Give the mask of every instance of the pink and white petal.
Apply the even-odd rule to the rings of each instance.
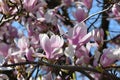
[[[0,54],[4,56],[5,57],[8,55],[9,45],[8,45],[5,43],[0,43]]]
[[[50,39],[52,49],[53,48],[59,48],[63,46],[64,42],[63,38],[57,35],[52,35]]]
[[[40,40],[41,38],[40,42],[41,46],[45,52],[46,53],[46,57],[49,58],[51,54],[52,50],[50,40],[48,36],[46,35],[48,34],[40,34]]]
[[[75,49],[76,47],[77,46],[73,45],[70,44],[67,48],[66,46],[64,53],[66,56],[71,58],[74,57],[75,53]]]
[[[55,48],[51,55],[51,59],[58,59],[62,54],[63,56],[63,52],[62,48]]]
[[[34,60],[33,56],[34,52],[33,48],[28,49],[27,47],[26,52],[26,54],[27,60],[32,61]]]
[[[90,32],[82,38],[82,39],[78,42],[82,44],[79,45],[87,44],[86,43],[90,41],[90,40],[93,36],[95,33],[94,29],[93,31]]]
[[[28,41],[27,37],[23,37],[18,40],[18,45],[17,45],[20,49],[21,50],[25,50],[28,46],[29,48],[29,39]]]

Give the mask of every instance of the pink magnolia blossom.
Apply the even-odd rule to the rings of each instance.
[[[3,55],[5,58],[8,54],[8,51],[10,47],[10,46],[5,43],[0,43],[0,55]]]
[[[10,11],[8,6],[5,0],[0,0],[0,12],[2,12],[4,14],[9,14],[9,10]]]
[[[120,16],[120,8],[118,4],[114,4],[112,8],[112,11],[115,16]]]
[[[26,54],[27,60],[32,61],[34,60],[33,56],[34,52],[34,49],[32,48],[27,49],[29,48],[26,49]]]
[[[82,1],[89,10],[92,6],[92,4],[93,0],[82,0]]]
[[[114,54],[116,54],[116,50],[115,49],[107,48],[108,49],[104,49],[103,52],[103,53],[100,59],[100,64],[104,67],[109,66],[115,62],[115,61],[119,59],[118,53],[120,56],[120,52],[117,52],[117,55]],[[94,66],[97,66],[98,65],[98,61],[101,53],[97,51],[97,53],[95,53],[95,55]],[[119,50],[118,49],[118,51],[119,51]]]
[[[18,39],[18,48],[23,51],[27,48],[28,48],[30,44],[29,45],[29,41],[28,38],[24,37],[20,37],[22,38]]]
[[[61,47],[63,46],[64,42],[63,38],[58,36],[59,35],[52,35],[50,39],[47,34],[40,34],[40,42],[41,46],[45,52],[45,57],[49,59],[57,59],[61,54],[62,56],[62,51]]]
[[[85,24],[84,23],[80,23],[78,24],[73,28],[69,29],[68,33],[67,38],[70,44],[77,45],[82,45],[90,41],[91,37],[93,37],[94,33],[94,30],[88,33],[87,32],[87,28]]]
[[[30,11],[30,12],[35,10],[37,8],[37,4],[38,0],[24,0],[23,3],[24,8],[28,11]]]
[[[103,64],[101,65],[105,67],[110,65],[114,63],[117,59],[116,58],[115,59],[113,55],[113,58],[109,57],[110,54],[113,54],[113,50],[111,49],[104,49],[103,51],[103,55],[101,56],[100,63]]]
[[[55,11],[51,9],[52,10],[48,10],[45,15],[44,18],[45,16],[45,21],[48,23],[52,23],[54,25],[58,24],[57,23],[57,19]]]
[[[120,6],[118,4],[114,4],[112,8],[112,12],[115,17],[115,19],[119,20],[120,18]]]
[[[103,29],[96,29],[95,32],[94,36],[94,40],[99,44],[103,44],[103,41],[104,33]]]
[[[70,6],[74,0],[63,0],[63,2],[66,6]]]
[[[48,4],[43,0],[23,0],[23,7],[28,11],[33,13],[37,11],[35,10],[38,10],[39,7],[44,7]]]
[[[80,22],[84,20],[87,16],[87,14],[83,8],[80,7],[79,6],[74,14],[74,16],[78,22]]]
[[[87,50],[88,49],[83,46],[80,47],[80,48],[75,51],[75,56],[77,57],[76,64],[79,64],[84,65],[89,63],[90,59],[89,55],[89,51]]]

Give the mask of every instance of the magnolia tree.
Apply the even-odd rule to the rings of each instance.
[[[112,18],[119,23],[120,21],[120,0],[96,0],[98,6],[103,9],[93,14],[89,14],[92,7],[92,5],[95,0],[0,0],[0,13],[1,14],[0,25],[0,78],[7,80],[34,80],[38,79],[43,80],[76,80],[77,78],[86,80],[87,78],[90,80],[120,80],[119,70],[120,66],[116,62],[120,61],[120,37],[119,35],[113,38],[107,39],[109,35],[109,23]],[[14,27],[19,25],[13,25],[14,22],[18,22],[26,31],[26,35],[18,28]],[[100,26],[93,25],[100,19]],[[88,25],[87,24],[89,20],[94,21]],[[115,47],[108,47],[107,45],[108,43]],[[99,17],[92,18],[97,15]],[[94,52],[90,50],[94,48]]]

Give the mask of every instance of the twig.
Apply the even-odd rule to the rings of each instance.
[[[84,22],[88,20],[88,19],[98,14],[100,14],[109,10],[113,5],[110,5],[108,8],[98,12],[91,15],[86,18],[81,22]]]

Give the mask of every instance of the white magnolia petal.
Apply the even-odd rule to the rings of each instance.
[[[72,58],[75,54],[75,46],[71,45],[69,45],[69,46],[65,48],[64,54],[68,57]]]

